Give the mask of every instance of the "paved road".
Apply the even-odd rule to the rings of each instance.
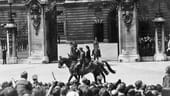
[[[109,74],[107,77],[107,81],[109,82],[113,82],[119,79],[119,78],[123,80],[125,82],[129,84],[135,84],[133,83],[137,80],[142,80],[147,84],[153,84],[162,83],[162,78],[164,74],[164,70],[166,66],[170,65],[170,62],[147,62],[129,63],[122,63],[114,62],[110,62],[108,63],[113,66],[111,67],[117,71],[117,73],[115,74]],[[38,74],[40,81],[46,82],[50,82],[53,80],[52,73],[53,71],[55,75],[57,79],[57,80],[66,82],[68,79],[69,73],[67,69],[68,68],[65,68],[61,69],[57,68],[57,63],[53,64],[18,64],[4,65],[0,65],[0,83],[4,82],[2,81],[7,81],[11,80],[12,77],[16,79],[19,79],[20,73],[24,71],[28,71],[29,75],[29,80],[31,80],[31,76],[34,74]],[[85,76],[91,80],[93,80],[91,73]]]

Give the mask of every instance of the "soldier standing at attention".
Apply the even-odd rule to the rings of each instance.
[[[99,58],[100,56],[101,58],[101,53],[99,48],[99,44],[97,40],[97,39],[96,37],[93,43],[94,50],[93,48],[92,52],[92,56],[94,56],[94,60],[97,60],[98,62]]]
[[[31,94],[32,90],[32,86],[30,82],[27,80],[28,75],[29,74],[25,71],[21,73],[21,79],[16,82],[16,88],[18,95],[19,96],[23,96],[25,94]]]

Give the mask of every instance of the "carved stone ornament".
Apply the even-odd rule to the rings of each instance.
[[[125,13],[122,14],[124,21],[124,22],[127,27],[127,30],[129,33],[130,29],[133,19],[133,14],[134,6],[136,5],[134,5],[136,1],[134,0],[121,0],[120,4],[121,6],[121,10]]]
[[[125,13],[123,15],[124,22],[127,27],[127,30],[129,33],[130,29],[133,19],[133,13],[128,11],[125,11]]]
[[[30,5],[30,12],[31,18],[33,21],[33,26],[36,31],[36,33],[34,34],[38,35],[38,31],[40,26],[41,20],[41,7],[40,3],[36,0],[32,0],[31,4]]]

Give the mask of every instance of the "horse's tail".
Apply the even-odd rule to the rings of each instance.
[[[108,61],[102,61],[105,65],[106,63],[106,65],[108,69],[111,73],[116,73],[116,71],[112,69],[108,63],[106,62]]]

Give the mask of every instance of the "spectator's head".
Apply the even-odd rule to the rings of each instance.
[[[159,84],[156,85],[156,90],[158,90],[158,92],[162,92],[162,86]]]
[[[25,94],[22,96],[33,96],[30,94]]]
[[[29,74],[25,71],[21,73],[21,78],[27,79],[28,75]]]
[[[136,88],[132,85],[128,85],[125,90],[125,94],[126,94],[130,91],[129,90]]]
[[[109,92],[105,89],[107,88],[101,88],[99,92],[99,96],[110,96]]]
[[[57,84],[60,88],[66,85],[62,82],[58,82],[58,84]]]
[[[83,48],[81,47],[78,49],[81,51],[83,51]]]
[[[151,93],[152,91],[153,96],[158,96],[159,94],[160,93],[156,90],[152,90]]]
[[[58,86],[56,86],[52,91],[53,96],[60,96],[60,89],[62,89]]]
[[[15,89],[11,87],[8,87],[3,90],[4,94],[4,96],[18,96],[16,89]]]
[[[167,66],[166,69],[166,73],[169,74],[170,74],[170,66]]]
[[[141,89],[144,90],[146,89],[147,85],[146,84],[142,84],[142,85]]]
[[[123,82],[122,82],[117,86],[117,90],[120,92],[124,93],[125,92],[126,84]]]
[[[88,45],[86,45],[86,47],[89,51],[90,49]]]
[[[3,81],[1,88],[2,86],[2,89],[9,87],[9,83],[6,81],[4,83]]]
[[[83,78],[82,81],[82,83],[86,85],[90,85],[90,80],[86,79],[88,78]]]
[[[38,81],[38,75],[36,74],[35,73],[32,77],[33,82],[34,81]]]
[[[118,91],[116,90],[112,90],[111,92],[111,96],[118,96]]]
[[[136,89],[140,89],[142,86],[143,82],[140,80],[139,80],[135,82],[135,85]]]
[[[129,89],[127,93],[127,96],[135,96],[135,92],[136,93],[134,89]]]
[[[135,96],[142,96],[141,92],[137,92],[136,91]]]
[[[109,91],[110,90],[112,90],[116,89],[116,87],[115,83],[110,83],[108,86]]]
[[[60,90],[60,92],[61,96],[66,96],[66,95],[68,91],[68,87],[64,86],[66,87],[62,87]]]

